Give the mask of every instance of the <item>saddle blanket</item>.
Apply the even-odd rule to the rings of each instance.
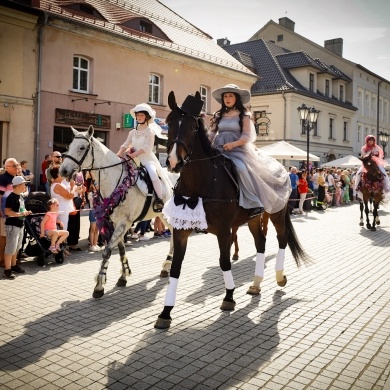
[[[208,227],[205,213],[203,206],[203,202],[201,198],[190,198],[188,197],[175,195],[175,196],[166,202],[162,211],[169,224],[176,229],[181,229],[185,230],[198,228],[197,229],[205,230]]]

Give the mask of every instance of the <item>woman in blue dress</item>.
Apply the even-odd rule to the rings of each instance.
[[[278,161],[256,149],[253,143],[256,139],[256,133],[250,114],[243,105],[249,103],[251,96],[248,90],[241,89],[232,83],[224,87],[212,91],[213,98],[221,104],[221,108],[214,115],[210,123],[209,137],[215,147],[235,163],[240,189],[239,205],[247,210],[251,217],[258,215],[265,211],[271,214],[282,210],[288,201],[291,190],[291,186],[288,172]]]

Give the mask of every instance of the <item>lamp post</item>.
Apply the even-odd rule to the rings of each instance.
[[[380,131],[379,134],[379,140],[382,146],[384,153],[384,157],[386,157],[386,154],[385,149],[387,145],[389,137],[389,134],[385,132]]]
[[[309,152],[310,136],[310,132],[316,125],[318,117],[320,111],[315,109],[314,107],[308,107],[304,104],[301,104],[303,105],[297,108],[300,119],[300,122],[304,128],[306,133],[307,139],[307,158],[306,169],[308,172],[309,166]]]

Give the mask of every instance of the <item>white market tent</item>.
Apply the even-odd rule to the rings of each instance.
[[[297,160],[302,160],[306,161],[307,155],[306,151],[294,146],[287,142],[283,141],[280,141],[273,144],[268,145],[264,147],[259,148],[260,151],[276,159]],[[309,153],[309,161],[318,161],[321,159],[315,155]]]
[[[334,167],[347,168],[351,168],[360,167],[362,163],[357,157],[350,155],[349,155],[338,159],[327,162],[323,164],[321,164],[321,167]]]

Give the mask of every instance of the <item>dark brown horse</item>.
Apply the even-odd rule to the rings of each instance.
[[[360,200],[360,226],[364,226],[363,217],[363,207],[366,215],[366,228],[376,232],[376,225],[380,225],[380,221],[378,213],[378,208],[383,196],[383,175],[376,163],[371,157],[371,153],[359,158],[363,164],[364,168],[361,179],[360,186],[360,190],[363,195],[363,202]],[[368,202],[372,199],[373,203],[373,224],[370,223]]]
[[[220,252],[219,264],[222,271],[226,290],[226,294],[222,301],[221,310],[234,310],[235,304],[233,297],[234,283],[231,271],[230,252],[232,240],[231,229],[247,223],[251,233],[254,238],[257,253],[254,283],[248,290],[248,294],[256,295],[260,294],[260,284],[263,278],[264,270],[266,236],[268,220],[270,218],[276,229],[279,246],[276,263],[276,281],[279,286],[285,286],[288,281],[283,271],[284,266],[285,248],[289,246],[295,261],[298,266],[303,262],[309,261],[297,238],[287,210],[287,205],[277,213],[270,215],[265,213],[260,217],[249,218],[248,211],[238,206],[238,190],[234,174],[233,163],[212,147],[207,135],[203,120],[196,115],[190,115],[181,110],[178,106],[173,92],[170,92],[168,100],[171,111],[166,120],[169,128],[168,137],[168,169],[180,173],[180,178],[174,190],[176,203],[176,198],[182,201],[183,196],[192,199],[202,199],[208,227],[207,231],[217,236]],[[158,318],[155,327],[161,329],[169,328],[171,321],[171,311],[175,303],[178,280],[187,245],[187,241],[192,232],[191,229],[180,229],[173,227],[174,252],[170,275],[170,279],[165,298],[164,309]],[[200,99],[199,91],[194,97]]]

